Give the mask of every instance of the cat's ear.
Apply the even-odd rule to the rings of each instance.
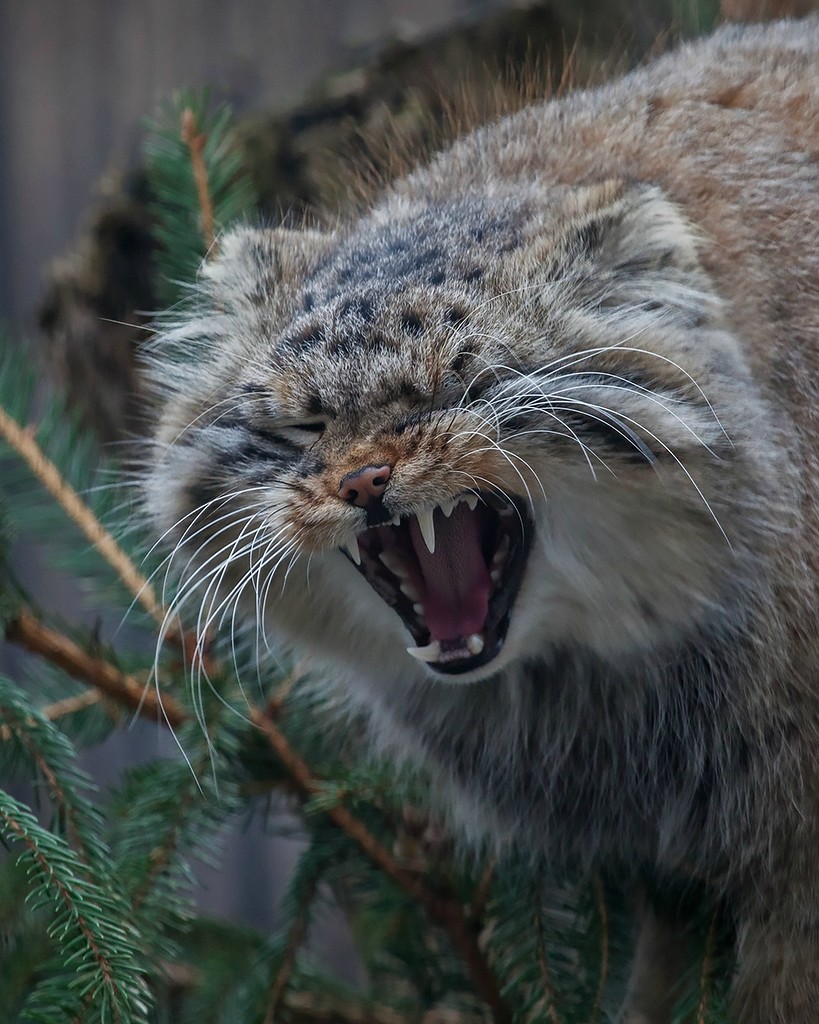
[[[217,304],[231,305],[237,302],[249,302],[257,306],[262,304],[285,285],[298,282],[315,266],[332,244],[334,235],[314,230],[260,229],[240,227],[221,235],[216,244],[214,252],[204,263],[200,271],[200,280]]]
[[[569,190],[565,196],[558,235],[541,254],[541,265],[535,273],[544,284],[544,299],[548,299],[549,285],[566,288],[574,302],[588,309],[628,312],[636,307],[660,314],[668,320],[698,323],[713,312],[717,301],[711,280],[699,261],[697,232],[676,205],[656,186],[606,183]]]

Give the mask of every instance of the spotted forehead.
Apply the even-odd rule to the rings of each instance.
[[[521,245],[522,204],[510,200],[491,204],[479,199],[466,199],[458,202],[429,206],[401,219],[369,219],[341,238],[305,278],[295,302],[295,314],[278,339],[277,350],[282,357],[310,354],[311,358],[404,349],[406,338],[421,337],[437,326],[449,327],[464,318],[471,301],[479,300],[486,291],[499,258]]]

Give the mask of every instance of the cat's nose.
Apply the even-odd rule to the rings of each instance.
[[[341,499],[358,507],[368,509],[379,504],[387,486],[391,472],[391,467],[387,464],[379,466],[367,466],[346,475],[341,481],[338,494]]]

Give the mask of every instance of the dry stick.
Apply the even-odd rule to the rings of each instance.
[[[431,891],[418,876],[401,867],[387,848],[343,805],[333,805],[326,812],[336,825],[344,831],[381,870],[422,906],[430,919],[448,932],[453,945],[465,964],[477,992],[490,1008],[497,1024],[507,1024],[511,1018],[491,969],[478,943],[476,934],[465,918],[462,906],[456,899],[439,895]],[[251,720],[264,734],[277,756],[304,794],[310,797],[321,790],[321,782],[292,748],[283,733],[258,708],[251,711]]]
[[[201,230],[207,251],[212,254],[215,249],[215,222],[213,205],[209,188],[208,173],[203,151],[207,140],[207,135],[198,132],[195,114],[191,108],[187,108],[182,112],[181,127],[181,137],[189,151],[196,188],[201,220]]]
[[[167,695],[161,699],[134,676],[122,672],[110,663],[89,654],[71,639],[45,625],[26,609],[22,609],[6,627],[6,638],[56,664],[71,676],[95,687],[121,704],[145,717],[165,722],[172,728],[178,728],[188,717],[181,705],[172,697]]]
[[[141,573],[88,506],[69,483],[63,477],[55,465],[45,455],[36,440],[32,430],[23,428],[0,406],[0,435],[23,459],[36,477],[117,573],[122,582],[161,627],[164,621],[164,613],[147,578]]]

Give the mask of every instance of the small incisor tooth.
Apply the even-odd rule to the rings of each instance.
[[[416,513],[419,526],[424,542],[430,553],[434,553],[435,549],[435,532],[432,509],[422,509]]]
[[[477,506],[479,500],[477,495],[470,493],[465,495],[463,500],[465,500],[470,510],[474,511]]]
[[[450,517],[455,507],[455,503],[448,499],[442,499],[439,504],[440,509],[445,517]]]
[[[441,651],[440,644],[437,640],[433,640],[431,643],[424,647],[408,647],[406,652],[418,660],[429,663],[434,663],[439,660]]]
[[[407,580],[403,580],[400,584],[400,589],[404,595],[408,597],[411,601],[418,602],[421,596],[414,586]]]
[[[356,565],[361,565],[361,556],[356,534],[351,532],[346,539],[342,546],[350,555],[350,556]]]
[[[471,634],[466,640],[466,646],[470,653],[474,656],[481,654],[484,648],[485,644],[483,637],[479,634]]]

